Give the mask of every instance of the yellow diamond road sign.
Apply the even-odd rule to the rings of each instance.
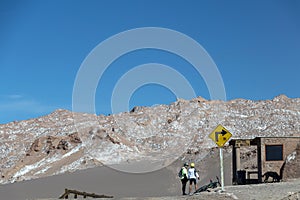
[[[219,147],[223,147],[226,142],[231,138],[232,134],[225,128],[222,125],[218,125],[215,129],[209,136]]]

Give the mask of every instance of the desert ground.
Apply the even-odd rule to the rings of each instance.
[[[263,184],[249,185],[229,186],[225,186],[225,191],[221,192],[219,187],[209,192],[203,192],[199,194],[191,196],[172,196],[150,197],[139,197],[119,198],[125,200],[137,200],[141,199],[146,200],[204,200],[208,199],[217,200],[229,200],[233,199],[234,200],[238,199],[245,200],[266,200],[264,199],[273,200],[296,200],[300,199],[300,179],[296,180],[289,180],[288,182],[274,183]],[[41,200],[55,200],[54,199],[38,199]]]
[[[151,200],[187,200],[197,200],[212,199],[219,200],[223,199],[262,200],[266,199],[277,200],[293,200],[300,199],[300,179],[289,180],[284,182],[235,186],[229,185],[225,185],[223,193],[220,188],[213,189],[209,192],[204,192],[191,196],[180,196],[180,182],[176,176],[170,169],[166,168],[155,172],[143,174],[130,174],[117,171],[107,167],[100,167],[98,168],[84,170],[73,173],[43,178],[29,181],[25,181],[12,184],[4,185],[0,186],[0,193],[1,199],[26,200],[32,199],[45,200],[50,200],[57,199],[64,192],[64,188],[74,189],[98,194],[113,195],[113,199],[134,200],[142,199]],[[74,198],[71,194],[69,199]],[[200,181],[199,186],[203,185]],[[78,196],[78,199],[83,198]]]

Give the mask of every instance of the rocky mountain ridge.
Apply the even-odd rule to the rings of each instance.
[[[283,95],[281,95],[271,100],[254,101],[241,99],[237,99],[225,102],[216,100],[209,101],[199,97],[189,101],[180,99],[169,105],[160,105],[152,107],[136,107],[128,112],[107,116],[82,113],[75,113],[65,110],[57,110],[46,116],[34,119],[0,125],[0,155],[1,159],[0,168],[0,183],[7,183],[53,175],[102,165],[108,165],[118,170],[129,172],[138,173],[153,171],[167,166],[186,153],[196,153],[203,158],[207,153],[202,149],[209,149],[215,145],[207,136],[219,123],[224,126],[233,134],[233,138],[252,138],[258,136],[283,136],[300,135],[300,98],[291,99]]]

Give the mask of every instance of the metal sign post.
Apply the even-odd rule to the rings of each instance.
[[[221,125],[218,125],[214,130],[209,136],[218,146],[219,147],[220,159],[220,163],[221,181],[221,190],[224,191],[224,173],[223,156],[223,147],[227,141],[231,138],[232,134],[225,128]]]
[[[223,148],[221,147],[219,147],[220,157],[220,168],[221,172],[220,170],[221,174],[221,190],[224,191],[224,174],[223,159]]]

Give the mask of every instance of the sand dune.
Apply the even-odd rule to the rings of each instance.
[[[177,194],[175,193],[177,192],[171,189],[171,182],[178,181],[173,173],[167,169],[163,169],[155,172],[143,174],[131,174],[117,171],[107,167],[98,167],[96,168],[84,170],[73,173],[26,181],[0,186],[0,193],[1,199],[22,200],[26,199],[47,198],[54,198],[58,197],[63,193],[65,188],[80,190],[88,192],[94,192],[100,194],[112,195],[118,198],[121,197],[128,197],[132,196],[136,197],[157,196],[164,196]]]

